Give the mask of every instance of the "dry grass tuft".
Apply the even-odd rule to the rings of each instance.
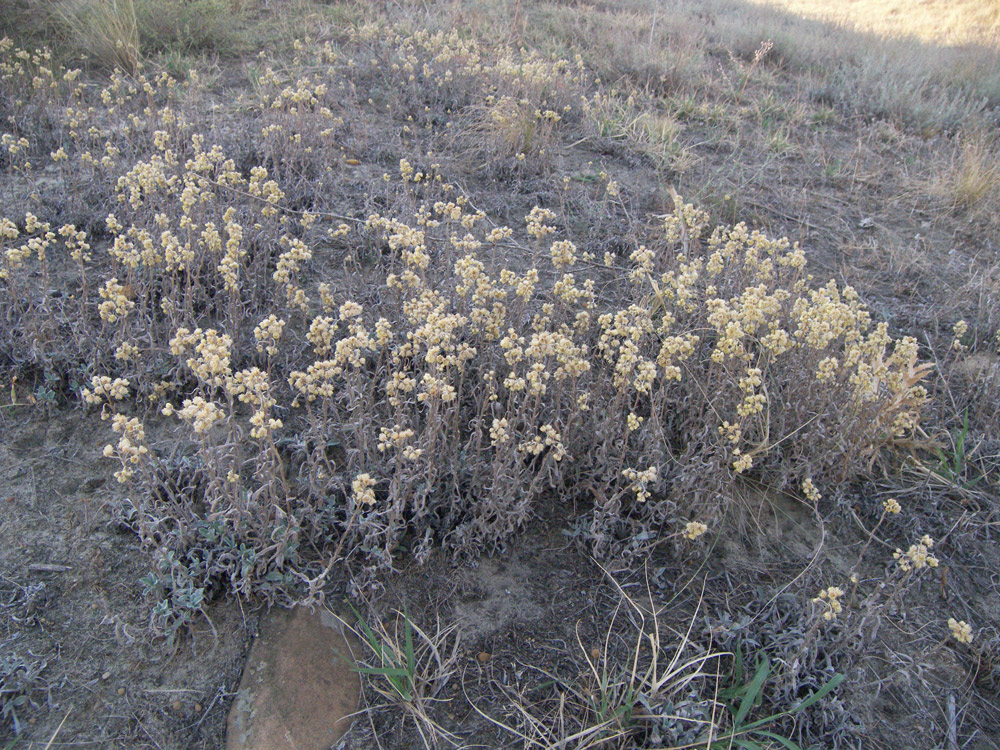
[[[598,643],[585,643],[578,622],[575,630],[577,675],[572,677],[532,667],[545,682],[531,689],[497,684],[496,688],[505,696],[507,713],[514,719],[508,724],[486,713],[473,703],[472,707],[484,718],[530,748],[611,748],[658,747],[667,742],[672,747],[693,747],[710,742],[721,733],[716,721],[719,706],[709,696],[712,682],[719,678],[719,660],[728,655],[695,643],[691,636],[698,618],[697,611],[682,631],[666,625],[665,608],[657,605],[647,581],[646,596],[636,601],[611,577],[620,599]]]
[[[438,619],[433,631],[422,629],[404,612],[397,611],[392,623],[374,618],[370,623],[352,607],[356,618],[350,622],[331,612],[365,646],[367,653],[354,655],[364,684],[381,699],[402,709],[413,722],[425,747],[438,747],[442,738],[452,743],[457,738],[439,725],[432,717],[433,703],[442,702],[440,696],[456,671],[460,655],[460,632],[455,623],[444,628]]]
[[[1000,195],[1000,146],[995,139],[981,132],[977,132],[961,139],[959,152],[947,177],[949,193],[955,206],[967,210],[981,208],[985,210],[995,209]]]
[[[134,0],[72,0],[57,7],[57,14],[73,43],[95,62],[109,68],[120,68],[131,76],[137,73],[141,62],[139,31]]]
[[[238,25],[245,13],[243,3],[236,0],[64,0],[54,7],[56,19],[71,48],[101,67],[118,68],[130,75],[136,74],[144,57],[159,52],[177,55],[199,52],[232,55],[245,45],[239,36]]]

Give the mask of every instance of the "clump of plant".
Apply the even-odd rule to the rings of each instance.
[[[587,486],[595,503],[586,535],[602,555],[627,549],[635,537],[699,536],[725,507],[741,474],[781,485],[796,481],[810,500],[818,500],[816,481],[836,481],[863,469],[891,442],[914,426],[924,397],[914,341],[893,342],[882,325],[874,328],[853,289],[809,288],[803,251],[741,227],[717,229],[703,241],[705,215],[680,202],[657,238],[635,251],[618,289],[625,306],[600,308],[591,277],[580,283],[570,270],[582,261],[572,241],[556,239],[555,213],[536,207],[524,220],[533,247],[513,243],[525,256],[546,255],[522,271],[489,268],[479,251],[510,244],[514,229],[492,226],[446,183],[424,181],[405,159],[400,171],[404,188],[423,199],[412,223],[373,215],[365,232],[380,248],[385,287],[372,287],[367,307],[320,283],[316,302],[299,279],[312,253],[302,240],[281,232],[272,294],[257,286],[255,304],[241,292],[244,263],[266,263],[266,257],[244,252],[233,209],[223,211],[228,243],[208,226],[198,191],[242,182],[219,154],[196,148],[184,182],[160,198],[157,160],[137,166],[121,183],[133,211],[158,210],[163,255],[133,247],[143,230],[113,227],[125,278],[105,281],[100,314],[123,333],[118,348],[127,352],[143,329],[153,351],[167,345],[178,363],[164,389],[181,387],[180,403],[160,389],[151,394],[191,429],[197,450],[195,481],[175,489],[139,419],[114,415],[120,441],[105,452],[123,462],[118,478],[141,489],[140,533],[156,549],[172,548],[182,558],[213,523],[245,553],[209,555],[195,588],[218,576],[241,595],[296,574],[303,583],[299,545],[337,539],[337,548],[379,567],[393,567],[404,553],[422,561],[436,545],[467,554],[495,549],[526,523],[545,496]],[[281,190],[258,168],[244,190],[260,196],[259,233],[279,214]],[[165,212],[179,198],[188,245],[175,238]],[[95,380],[89,399],[113,407],[116,384]],[[239,338],[255,347],[257,364],[237,366]],[[278,310],[260,320],[249,338],[243,310]],[[224,328],[191,328],[184,324],[206,314]],[[165,263],[166,269],[144,279],[136,271]],[[304,336],[312,355],[291,346]]]
[[[723,653],[702,647],[690,639],[694,617],[685,632],[677,632],[663,623],[663,609],[656,606],[650,593],[648,601],[635,601],[617,586],[621,598],[598,644],[588,646],[577,625],[576,637],[578,650],[572,657],[577,670],[560,675],[535,666],[531,671],[537,674],[515,684],[494,685],[504,696],[506,718],[501,720],[473,706],[486,719],[523,742],[525,747],[603,747],[632,748],[693,745],[714,734],[713,703],[710,694],[715,670]]]
[[[59,4],[57,14],[68,35],[85,55],[98,64],[111,68],[119,68],[129,75],[135,75],[141,63],[140,40],[135,0],[82,0],[75,2],[71,1]]]
[[[70,47],[90,62],[109,69],[116,68],[131,76],[135,76],[150,53],[163,52],[184,53],[208,51],[224,54],[234,51],[239,45],[234,26],[242,14],[241,4],[224,0],[65,0],[60,0],[56,7],[55,15]]]
[[[863,722],[862,718],[851,712],[833,692],[852,665],[850,650],[842,648],[839,628],[842,623],[834,613],[831,619],[824,616],[838,606],[838,589],[834,587],[812,603],[795,594],[778,592],[771,600],[762,603],[756,596],[741,605],[732,602],[718,615],[706,618],[701,635],[727,654],[721,662],[717,692],[719,728],[715,738],[724,748],[741,740],[761,743],[764,747],[777,734],[792,744],[780,743],[785,747],[840,746],[846,739],[856,735]],[[832,593],[834,607],[827,608],[821,603],[828,602]]]
[[[473,157],[485,160],[481,167],[494,172],[504,172],[536,170],[550,162],[549,153],[556,143],[555,132],[563,114],[551,109],[541,109],[528,99],[518,99],[505,95],[498,98],[490,94],[483,104],[470,106],[465,113],[466,119],[462,139],[469,144]]]
[[[993,208],[996,204],[990,201],[991,196],[995,197],[1000,179],[1000,163],[996,155],[996,142],[984,133],[971,133],[958,139],[956,156],[944,179],[944,188],[954,207],[958,209],[970,210],[978,208]]]
[[[526,747],[581,747],[658,748],[662,747],[757,748],[773,741],[788,749],[800,747],[791,737],[790,724],[833,692],[845,677],[836,673],[803,696],[775,708],[773,700],[765,700],[777,675],[770,659],[761,651],[750,675],[742,646],[731,652],[698,643],[690,637],[700,615],[694,613],[685,632],[677,632],[663,623],[665,608],[656,605],[650,592],[646,602],[636,602],[618,588],[622,598],[612,617],[601,645],[587,648],[577,628],[580,668],[576,675],[554,674],[536,667],[541,683],[497,686],[507,698],[507,713],[512,719],[501,720],[479,711],[481,715],[522,741]]]
[[[851,286],[840,290],[833,281],[817,289],[805,273],[805,252],[783,240],[773,240],[742,225],[706,231],[707,215],[679,202],[674,213],[666,217],[659,244],[640,247],[631,256],[632,305],[598,319],[604,330],[596,347],[615,372],[608,380],[617,388],[601,400],[631,414],[619,433],[610,420],[597,428],[604,446],[643,440],[641,455],[662,456],[660,465],[650,461],[647,477],[634,479],[631,488],[640,503],[649,498],[649,489],[667,479],[675,496],[696,507],[710,496],[731,496],[736,478],[744,474],[781,487],[794,481],[811,502],[820,498],[814,481],[837,481],[869,467],[882,449],[913,428],[927,394],[921,382],[930,366],[918,363],[916,342],[910,338],[892,340],[884,323],[873,326],[868,312]],[[606,517],[628,516],[618,505],[628,499],[621,494],[608,500]]]
[[[84,92],[79,79],[82,71],[58,65],[51,50],[45,47],[31,50],[19,47],[7,36],[0,38],[0,81],[3,85],[3,91],[0,95],[0,119],[5,137],[0,154],[0,167],[5,168],[9,176],[30,174],[32,164],[25,169],[25,159],[36,160],[34,166],[38,167],[38,146],[56,148],[58,139],[52,131],[59,130],[61,108],[78,102]]]
[[[814,503],[824,488],[865,471],[920,420],[925,372],[912,339],[895,340],[871,318],[854,289],[813,283],[802,249],[739,225],[711,228],[705,213],[681,201],[622,254],[596,258],[573,243],[554,210],[536,205],[513,227],[498,225],[446,180],[441,165],[405,158],[368,199],[367,220],[334,214],[306,191],[311,175],[335,174],[325,146],[344,132],[337,110],[342,81],[267,71],[250,110],[260,128],[249,149],[235,154],[208,139],[206,126],[181,109],[174,79],[114,76],[98,95],[104,108],[85,106],[74,86],[71,107],[49,110],[66,145],[49,155],[56,168],[103,186],[110,209],[90,231],[31,215],[2,221],[0,270],[0,340],[16,368],[64,358],[90,368],[90,383],[80,394],[109,420],[116,435],[105,454],[120,463],[118,479],[132,489],[128,521],[152,552],[153,570],[145,585],[158,607],[153,622],[164,633],[198,615],[214,592],[309,599],[336,565],[360,563],[367,573],[425,559],[435,547],[473,555],[500,549],[548,502],[584,502],[583,536],[598,555],[623,554],[660,539],[683,545],[707,532],[748,480],[797,490]],[[507,50],[486,51],[453,35],[381,35],[362,27],[349,33],[350,43],[385,61],[392,79],[444,97],[469,93],[454,81],[486,78],[521,111],[559,106],[584,79],[570,63]],[[29,71],[45,62],[16,53],[7,71],[27,92]],[[2,140],[11,155],[30,162],[31,140],[10,133]],[[344,249],[348,273],[320,266],[332,244]],[[606,211],[627,211],[617,181],[604,186]],[[125,128],[108,128],[103,116],[124,118]]]
[[[724,678],[725,687],[719,693],[719,698],[728,713],[726,724],[712,739],[710,746],[713,750],[736,747],[746,750],[755,750],[773,741],[790,750],[798,750],[801,746],[782,733],[778,733],[779,724],[789,719],[794,720],[803,712],[821,701],[846,678],[843,674],[835,673],[812,693],[788,708],[761,717],[758,707],[763,700],[768,681],[774,677],[774,668],[767,654],[760,655],[754,665],[752,677],[745,666],[745,658],[740,647],[733,654],[731,671]]]
[[[238,49],[240,44],[237,28],[243,14],[242,3],[238,0],[135,0],[136,23],[141,47],[146,53],[167,51],[183,53],[200,52],[211,52],[223,55],[230,54]]]
[[[405,611],[397,612],[392,625],[376,619],[370,623],[352,607],[354,622],[348,622],[338,617],[359,639],[366,649],[366,655],[356,655],[360,665],[356,669],[363,676],[365,684],[391,705],[400,706],[413,722],[426,747],[437,746],[441,738],[456,739],[431,718],[433,705],[456,671],[459,658],[460,634],[455,625],[444,627],[438,622],[434,631],[425,630],[416,625]]]
[[[45,661],[34,657],[26,658],[13,652],[8,651],[0,654],[0,722],[0,726],[6,725],[11,728],[15,737],[21,734],[24,726],[24,718],[32,707],[37,707],[37,695],[45,691],[42,674],[47,665]]]
[[[516,101],[525,100],[536,107],[560,109],[570,104],[588,78],[581,60],[572,61],[554,56],[544,56],[531,50],[500,45],[488,46],[473,38],[466,38],[457,30],[432,32],[421,28],[411,32],[402,27],[371,22],[350,28],[347,33],[350,41],[373,54],[380,70],[402,88],[404,99],[413,107],[412,116],[417,123],[426,123],[428,119],[459,112],[467,107],[484,103],[483,91],[497,99],[506,95]]]

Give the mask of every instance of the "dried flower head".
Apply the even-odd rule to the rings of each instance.
[[[370,506],[375,504],[376,500],[374,489],[376,482],[368,473],[360,473],[352,482],[352,490],[354,494],[354,499],[357,504]]]
[[[705,534],[708,530],[708,526],[706,524],[699,522],[693,521],[686,524],[683,536],[688,540],[693,541]]]
[[[973,637],[971,626],[965,621],[958,621],[953,618],[949,618],[947,624],[953,638],[958,642],[964,644],[971,644]]]
[[[831,586],[820,591],[817,597],[813,599],[813,603],[821,604],[825,606],[825,610],[822,615],[824,620],[831,621],[834,619],[842,612],[843,608],[840,600],[844,595],[844,591],[839,587],[835,586]]]

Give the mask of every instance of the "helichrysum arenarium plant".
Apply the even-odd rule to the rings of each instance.
[[[376,187],[382,208],[362,219],[299,203],[341,167],[328,148],[345,126],[339,111],[356,93],[337,72],[356,65],[329,46],[317,53],[325,66],[318,74],[299,48],[290,73],[267,70],[251,103],[255,152],[213,143],[207,124],[183,106],[183,87],[167,76],[112,77],[91,107],[67,70],[42,81],[72,105],[43,108],[52,121],[45,150],[18,130],[3,137],[8,169],[26,175],[42,152],[69,177],[74,170],[107,189],[99,250],[92,232],[29,214],[0,222],[0,280],[4,343],[19,364],[53,357],[38,341],[58,342],[65,360],[91,369],[83,397],[110,420],[115,438],[104,451],[132,491],[126,518],[155,556],[147,588],[158,601],[153,623],[166,632],[198,613],[206,596],[220,590],[284,597],[312,595],[335,563],[349,556],[374,569],[426,558],[436,546],[463,554],[496,550],[529,522],[542,501],[585,500],[584,535],[599,555],[627,551],[636,539],[670,538],[683,545],[707,533],[745,478],[796,489],[815,504],[826,487],[868,467],[883,448],[914,428],[926,395],[915,340],[892,338],[870,315],[853,288],[817,283],[807,274],[804,250],[741,225],[712,228],[705,213],[681,200],[624,257],[607,254],[603,267],[572,241],[553,207],[535,206],[512,227],[498,225],[448,181],[441,165],[413,153]],[[430,127],[442,108],[493,117],[477,148],[515,160],[571,121],[585,75],[581,65],[508,50],[488,52],[452,34],[432,35],[368,26],[352,30],[345,41],[413,93],[412,127]],[[26,93],[44,61],[6,45],[0,73]],[[319,247],[344,242],[366,282],[321,269]],[[55,257],[74,272],[70,293],[50,294]],[[470,82],[487,79],[496,87],[493,103],[479,99]],[[621,207],[622,186],[609,179],[601,193]],[[23,98],[14,108],[24,122],[42,117]]]

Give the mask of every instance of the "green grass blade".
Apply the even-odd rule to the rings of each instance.
[[[348,605],[357,619],[366,639],[373,648],[381,655],[381,646],[380,641],[364,619],[356,609],[349,602]]]
[[[408,677],[409,675],[405,669],[400,667],[368,667],[358,666],[353,669],[359,673],[386,677]]]
[[[790,739],[769,731],[760,730],[755,733],[776,741],[788,750],[801,750],[800,746]]]
[[[757,668],[756,672],[743,697],[741,703],[734,719],[734,727],[741,728],[746,717],[752,707],[759,697],[765,682],[770,672],[770,665],[768,657],[764,657]]]
[[[844,674],[837,673],[815,693],[805,699],[799,704],[790,710],[788,713],[793,714],[805,709],[819,701],[846,679]]]
[[[725,701],[734,700],[741,695],[743,688],[743,664],[742,645],[738,644],[736,648],[733,652],[733,666],[726,678],[726,682],[731,682],[731,686],[719,691],[719,697]]]

